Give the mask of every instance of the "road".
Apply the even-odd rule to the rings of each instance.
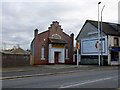
[[[118,88],[118,70],[114,68],[112,69],[111,67],[111,69],[95,70],[96,69],[90,70],[86,70],[86,71],[64,74],[59,74],[44,76],[32,77],[24,78],[20,78],[4,80],[2,82],[3,88],[61,88],[59,89],[66,88]]]

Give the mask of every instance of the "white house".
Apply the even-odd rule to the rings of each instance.
[[[86,20],[86,21],[79,33],[77,37],[76,36],[76,40],[80,43],[80,49],[79,51],[81,59],[80,62],[82,64],[98,64],[98,56],[99,52],[98,47],[99,43],[100,43],[100,60],[101,64],[107,65],[111,65],[118,64],[120,63],[120,24],[110,23],[106,22],[102,22],[102,32],[99,34],[101,35],[100,40],[98,38],[98,21],[88,20]],[[98,44],[98,39],[99,41],[99,42]]]

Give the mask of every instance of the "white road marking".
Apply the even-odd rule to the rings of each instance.
[[[70,85],[58,87],[61,88],[68,88],[76,86],[78,86],[86,84],[92,83],[100,81],[108,80],[116,77],[106,77],[108,78],[103,78],[95,80],[90,81],[92,80],[90,80],[80,83]]]

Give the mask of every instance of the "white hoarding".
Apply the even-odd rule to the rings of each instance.
[[[90,39],[82,39],[81,42],[81,55],[98,55],[98,50],[99,52],[98,47],[99,43],[98,45],[98,39],[96,38],[92,38]],[[106,55],[107,53],[107,38],[104,37],[102,40],[102,45],[101,43],[101,39],[100,42],[100,51],[101,49],[101,45],[103,47],[102,50],[103,54]]]

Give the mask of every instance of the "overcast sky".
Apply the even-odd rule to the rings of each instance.
[[[97,20],[98,16],[98,4],[96,4],[100,1],[102,2],[100,5],[100,11],[102,8],[104,4],[105,6],[103,13],[103,21],[105,22],[109,22],[118,23],[118,1],[120,0],[4,0],[4,3],[2,0],[2,10],[0,10],[2,12],[0,15],[0,23],[2,23],[1,29],[2,27],[2,33],[0,33],[0,36],[2,36],[2,42],[6,43],[6,47],[10,47],[9,46],[13,47],[14,44],[20,44],[21,47],[25,49],[30,48],[30,44],[33,38],[33,32],[36,27],[39,31],[39,33],[47,30],[47,29],[53,21],[58,21],[63,29],[63,31],[67,33],[68,34],[74,33],[76,38],[81,28],[87,19],[90,20]]]

